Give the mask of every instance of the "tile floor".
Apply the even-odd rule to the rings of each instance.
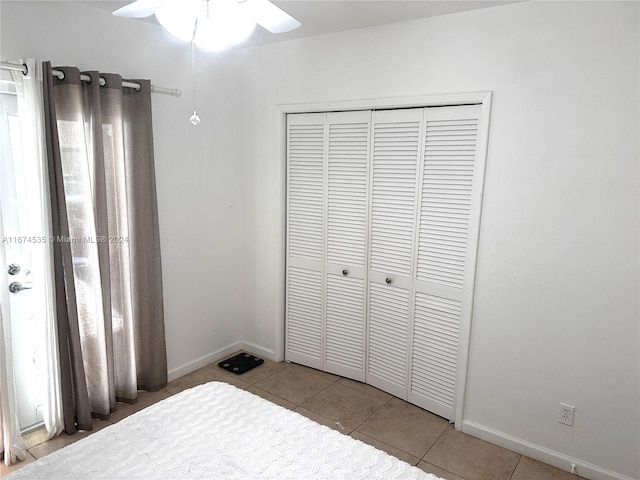
[[[445,420],[377,389],[361,383],[298,365],[266,361],[262,365],[241,375],[236,375],[219,368],[215,362],[169,383],[165,389],[154,393],[140,392],[138,404],[133,405],[119,404],[118,409],[108,421],[94,420],[95,431],[114,423],[143,408],[188,388],[210,381],[223,381],[247,390],[266,399],[387,452],[411,464],[448,480],[576,480],[576,476],[457,431]],[[42,429],[24,436],[29,451],[26,460],[9,468],[0,463],[0,476],[91,434],[91,432],[80,432],[72,436],[64,434],[48,441]]]

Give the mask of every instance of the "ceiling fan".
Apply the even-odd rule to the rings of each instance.
[[[154,15],[160,24],[171,34],[181,40],[190,41],[193,83],[193,98],[194,110],[189,120],[194,125],[198,125],[201,121],[196,109],[195,54],[195,46],[212,50],[221,50],[241,43],[248,39],[257,24],[272,33],[282,33],[290,31],[301,26],[300,22],[268,0],[137,0],[113,12],[115,16],[141,18]]]
[[[113,12],[115,16],[141,18],[155,14],[157,21],[172,35],[184,41],[190,41],[203,48],[218,50],[241,43],[249,37],[256,24],[260,25],[271,33],[284,33],[299,27],[301,23],[268,0],[138,0]]]

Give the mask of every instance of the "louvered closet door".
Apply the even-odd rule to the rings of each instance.
[[[325,371],[361,381],[365,381],[365,354],[366,310],[365,274],[368,216],[369,128],[371,113],[366,111],[333,113],[327,115],[328,141],[327,187],[327,237],[326,268]]]
[[[472,287],[464,282],[473,276],[471,271],[476,265],[469,262],[470,248],[475,248],[478,237],[469,239],[472,216],[480,205],[473,205],[474,178],[476,174],[476,154],[480,106],[434,107],[427,109],[420,201],[413,343],[411,378],[409,401],[448,419],[454,419],[457,370],[461,319],[465,308],[470,308],[470,301],[465,299],[465,291]]]
[[[422,109],[378,111],[373,113],[372,130],[371,213],[368,336],[368,359],[367,382],[399,397],[407,399],[408,377],[409,339],[411,320],[411,289],[414,266],[414,237],[417,200],[417,176],[421,147]]]
[[[287,220],[286,331],[286,360],[322,369],[323,354],[324,276],[324,251],[325,247],[324,224],[325,170],[326,130],[325,125],[326,113],[289,115],[287,119]]]

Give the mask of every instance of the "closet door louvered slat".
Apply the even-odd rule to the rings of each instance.
[[[407,110],[377,111],[373,114],[371,193],[370,260],[369,287],[368,360],[367,382],[402,398],[407,398],[407,374],[409,350],[409,342],[411,279],[413,272],[414,241],[418,162],[420,152],[423,109]]]
[[[371,282],[369,293],[369,326],[368,331],[369,341],[367,383],[400,397],[406,399],[406,367],[408,351],[409,317],[409,305],[410,291],[405,288]]]
[[[346,277],[341,274],[328,273],[326,280],[326,326],[325,371],[364,382],[365,346],[365,284],[363,278]]]
[[[326,114],[290,115],[287,120],[287,247],[286,326],[286,359],[316,368],[322,368],[323,351],[324,275],[325,236],[324,231],[325,207],[324,203],[325,191],[324,168],[326,151],[325,128]]]
[[[469,302],[464,302],[465,279],[472,277],[468,269],[476,267],[468,263],[470,222],[472,208],[478,208],[473,203],[478,129],[480,106],[427,108],[420,198],[417,261],[415,288],[415,302],[410,401],[448,419],[454,419],[455,410],[456,378],[461,320],[464,308],[469,308]]]
[[[361,381],[365,381],[365,337],[366,307],[365,274],[368,216],[368,180],[370,111],[332,113],[327,115],[328,140],[327,163],[327,239],[326,264],[325,360],[323,368],[327,371]]]
[[[422,110],[396,110],[390,111],[374,112],[373,135],[371,229],[371,244],[370,267],[372,271],[394,274],[409,278],[412,273],[417,163],[422,115]]]
[[[321,122],[323,119],[313,115],[296,117],[289,126],[288,147],[288,251],[290,257],[323,261],[323,224],[324,214],[323,210],[324,184],[323,176],[324,162],[324,123],[296,124],[310,117],[309,121]]]
[[[317,368],[321,368],[322,348],[322,319],[323,303],[322,272],[309,269],[290,266],[288,271],[287,322],[287,358]]]

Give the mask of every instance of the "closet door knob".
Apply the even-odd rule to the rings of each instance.
[[[342,274],[345,276],[349,275],[348,274],[348,270],[347,269],[343,269],[345,270],[342,270]]]
[[[389,277],[388,276],[385,280],[385,281],[387,284],[391,284],[392,282],[391,278]]]

